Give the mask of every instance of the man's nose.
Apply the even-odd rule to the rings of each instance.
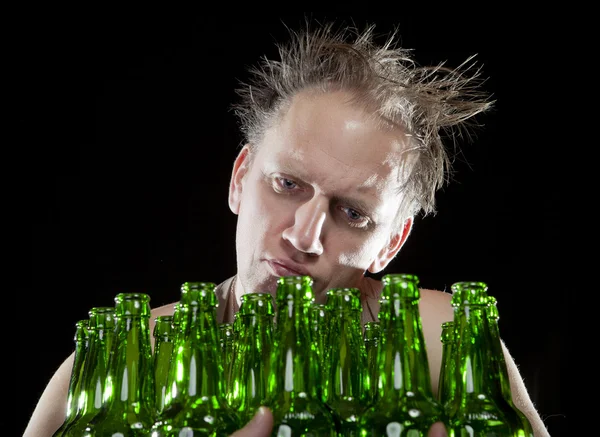
[[[325,221],[327,213],[327,206],[324,199],[313,198],[297,208],[294,218],[294,224],[283,232],[283,238],[289,242],[297,249],[302,252],[315,255],[320,255],[323,253],[322,238],[323,225]]]

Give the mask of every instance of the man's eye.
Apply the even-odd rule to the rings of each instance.
[[[282,189],[287,190],[292,190],[298,186],[293,180],[284,178],[277,178],[277,185],[279,185]]]
[[[294,180],[280,177],[277,177],[272,179],[273,188],[277,193],[290,194],[294,193],[301,188]]]
[[[352,209],[348,208],[347,209],[347,216],[353,220],[358,220],[363,216],[356,211]]]
[[[369,222],[368,218],[364,216],[359,212],[351,208],[345,207],[341,207],[342,211],[346,214],[349,224],[354,227],[365,227]]]

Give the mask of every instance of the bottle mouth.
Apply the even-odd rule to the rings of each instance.
[[[241,316],[252,315],[264,315],[269,316],[274,314],[274,308],[273,299],[270,293],[253,292],[255,293],[249,293],[242,295],[239,311]]]
[[[453,306],[466,305],[487,305],[489,296],[487,292],[488,288],[486,283],[479,281],[460,281],[451,285],[452,297],[451,302]]]
[[[180,303],[194,306],[196,305],[204,307],[217,307],[218,301],[215,291],[216,289],[216,284],[212,282],[186,282],[181,285],[181,294]]]
[[[312,304],[315,300],[314,292],[312,288],[313,282],[313,278],[307,275],[296,275],[292,276],[283,276],[279,278],[277,282],[276,301],[277,304],[284,302],[294,301],[303,304]]]
[[[116,314],[115,307],[93,307],[88,311],[89,317],[89,325],[91,329],[110,329],[114,328],[115,324],[115,318]]]
[[[420,298],[420,291],[418,286],[420,281],[417,275],[400,273],[386,274],[382,277],[383,287],[381,298],[384,299],[405,299],[416,300]]]
[[[145,293],[120,293],[115,298],[116,305],[115,306],[115,315],[118,317],[127,316],[150,316],[150,296]]]
[[[362,311],[362,305],[360,297],[361,293],[358,288],[332,288],[327,290],[326,309],[329,311]]]

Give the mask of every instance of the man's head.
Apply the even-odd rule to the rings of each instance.
[[[242,100],[235,108],[247,141],[235,163],[231,181],[229,201],[232,211],[238,215],[237,245],[238,273],[245,291],[273,291],[277,276],[296,273],[310,274],[315,280],[315,288],[319,293],[336,286],[358,286],[366,270],[376,273],[384,269],[401,248],[411,229],[413,217],[419,212],[430,213],[435,209],[434,195],[445,180],[449,157],[441,141],[440,130],[462,125],[472,116],[488,108],[490,104],[475,87],[477,75],[470,76],[464,71],[417,67],[405,49],[393,47],[391,38],[382,47],[373,44],[373,27],[349,40],[349,31],[334,32],[330,25],[315,31],[292,35],[290,45],[280,47],[280,61],[264,60],[247,85],[239,91]]]

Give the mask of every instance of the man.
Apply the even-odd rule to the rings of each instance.
[[[467,63],[455,70],[417,67],[407,51],[393,46],[393,35],[383,47],[374,44],[372,26],[348,43],[349,32],[337,32],[329,25],[307,33],[293,34],[290,46],[281,48],[281,61],[265,60],[253,73],[252,79],[238,91],[242,100],[235,107],[246,140],[233,165],[228,198],[231,211],[238,216],[236,238],[237,274],[217,287],[219,322],[231,322],[244,293],[258,291],[274,293],[278,276],[301,274],[313,277],[317,301],[324,302],[326,290],[335,287],[355,287],[361,289],[363,302],[363,323],[377,318],[381,282],[369,275],[382,272],[401,249],[410,234],[415,215],[435,212],[435,194],[445,181],[449,165],[449,156],[442,141],[442,131],[467,128],[472,117],[492,107],[487,95],[479,88],[479,75]],[[454,318],[449,293],[422,289],[420,308],[428,354],[433,392],[437,393],[441,353],[441,324]],[[33,414],[25,436],[50,436],[63,420],[72,357],[68,357],[50,381]],[[505,349],[515,404],[528,416],[537,436],[549,435],[533,405],[513,360]],[[251,423],[234,435],[269,435],[273,424],[270,412],[263,408]],[[153,310],[153,317],[173,313],[173,303]],[[431,435],[445,435],[443,426],[432,427]]]

